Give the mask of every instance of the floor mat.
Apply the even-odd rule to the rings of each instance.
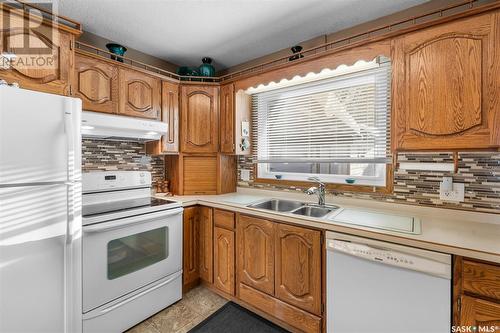
[[[221,308],[209,317],[188,332],[191,333],[244,333],[248,332],[259,333],[283,333],[288,331],[255,314],[232,302],[228,302]]]

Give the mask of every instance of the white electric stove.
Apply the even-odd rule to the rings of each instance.
[[[151,197],[151,173],[142,171],[120,171],[116,172],[93,172],[83,174],[83,207],[83,332],[122,332],[182,298],[182,206],[177,202]]]

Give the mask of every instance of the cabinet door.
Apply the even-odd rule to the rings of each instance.
[[[132,70],[120,68],[119,73],[119,91],[120,95],[119,104],[119,113],[123,115],[153,119],[160,119],[160,113],[161,83],[160,79]]]
[[[183,284],[186,290],[194,286],[197,282],[199,278],[199,253],[198,246],[199,240],[198,238],[199,232],[197,220],[197,207],[189,207],[184,209],[183,226]]]
[[[182,191],[184,195],[203,194],[217,194],[217,156],[182,156]]]
[[[234,84],[230,84],[221,87],[220,94],[220,152],[225,153],[231,154],[235,152],[235,126],[234,93]]]
[[[0,65],[0,77],[10,83],[18,83],[21,88],[63,95],[69,95],[74,72],[74,54],[72,47],[74,40],[74,36],[67,32],[57,30],[49,25],[41,24],[34,24],[26,21],[20,11],[9,11],[5,9],[0,11],[2,28],[0,32],[0,52],[17,55],[6,68]]]
[[[217,152],[218,148],[218,87],[206,86],[182,86],[181,91],[181,151],[195,153],[210,153]]]
[[[303,228],[281,224],[278,224],[276,230],[276,274],[275,279],[276,297],[288,303],[315,314],[321,315],[321,245],[320,243],[321,235],[320,231],[311,230]]]
[[[480,299],[467,296],[462,296],[461,300],[462,300],[460,316],[460,326],[474,326],[483,328],[482,332],[486,332],[485,328],[495,327],[500,327],[500,304]],[[487,332],[497,332],[493,329]]]
[[[162,152],[167,153],[175,153],[179,152],[179,85],[174,83],[163,81],[162,84],[162,97],[161,120],[169,125],[167,135],[162,137]]]
[[[200,234],[199,239],[200,263],[200,278],[205,281],[209,283],[213,283],[213,221],[212,208],[206,207],[199,207],[198,215],[199,217],[199,230]]]
[[[235,289],[235,282],[234,250],[234,232],[223,228],[215,227],[214,232],[214,285],[220,290],[229,294],[234,295]]]
[[[240,215],[237,225],[237,246],[238,260],[237,264],[238,274],[238,282],[245,284],[270,295],[274,295],[274,250],[275,246],[274,233],[274,223],[263,219]]]
[[[116,113],[118,105],[118,68],[107,62],[98,59],[77,54],[75,58],[75,70],[76,74],[75,89],[74,95],[82,99],[82,106],[84,110],[111,113]]]
[[[472,149],[498,147],[500,143],[500,101],[498,97],[500,82],[500,39],[499,31],[500,19],[498,12],[469,18],[404,35],[393,42],[393,101],[394,107],[393,134],[393,148],[400,150],[443,149]]]

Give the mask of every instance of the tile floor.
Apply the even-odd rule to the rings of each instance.
[[[125,333],[185,333],[209,316],[228,301],[206,288],[199,286],[185,294],[182,300],[161,311],[130,329]]]

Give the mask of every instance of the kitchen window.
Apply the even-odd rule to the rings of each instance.
[[[270,180],[305,181],[312,176],[319,176],[324,182],[342,184],[354,181],[354,184],[381,187],[386,187],[388,163],[390,159],[390,88],[391,66],[389,59],[380,57],[370,62],[360,62],[352,66],[343,66],[336,70],[330,71],[330,77],[311,81],[311,75],[304,77],[310,81],[292,86],[289,81],[286,87],[252,93],[254,160],[257,164],[257,178],[263,181]]]

